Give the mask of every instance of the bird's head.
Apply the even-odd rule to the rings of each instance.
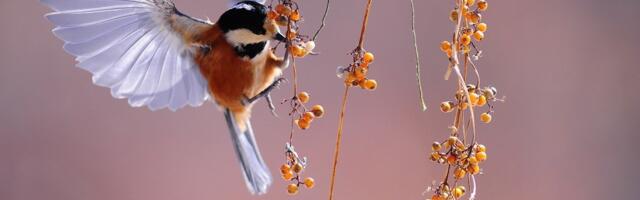
[[[218,25],[224,33],[226,40],[235,45],[242,45],[259,43],[274,39],[280,41],[284,41],[285,37],[281,34],[279,29],[274,20],[269,19],[267,16],[267,8],[262,4],[252,1],[243,1],[236,4],[222,15],[217,22]]]

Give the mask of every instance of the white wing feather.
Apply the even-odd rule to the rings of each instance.
[[[152,110],[168,108],[174,111],[187,105],[200,106],[210,98],[207,85],[194,60],[195,47],[184,39],[183,35],[197,35],[197,31],[201,31],[213,24],[186,16],[178,12],[170,1],[166,0],[40,0],[55,11],[45,16],[57,26],[53,31],[56,36],[65,42],[64,50],[75,56],[79,67],[93,73],[92,81],[97,85],[108,87],[115,98],[127,98],[130,105],[136,107],[147,106]]]

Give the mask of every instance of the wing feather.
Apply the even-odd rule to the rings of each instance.
[[[176,110],[186,105],[199,106],[210,98],[207,85],[194,60],[195,53],[199,50],[194,43],[198,36],[213,27],[212,23],[190,17],[179,12],[170,0],[40,0],[55,11],[45,16],[56,26],[52,33],[65,42],[64,50],[75,56],[79,67],[92,73],[92,81],[97,85],[110,88],[114,98],[127,98],[130,105],[136,107],[147,106],[153,110],[165,108]]]

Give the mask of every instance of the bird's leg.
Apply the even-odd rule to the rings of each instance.
[[[268,106],[273,116],[278,117],[277,113],[275,111],[275,107],[273,103],[272,98],[269,92],[265,97],[266,100],[268,104]]]
[[[242,102],[243,105],[247,105],[252,103],[263,97],[267,98],[268,103],[269,102],[273,102],[271,100],[270,93],[273,89],[277,88],[280,84],[286,80],[286,79],[281,77],[277,79],[270,85],[254,97],[248,98],[243,99]],[[270,105],[269,107],[271,108],[274,106]]]

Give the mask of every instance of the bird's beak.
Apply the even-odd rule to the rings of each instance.
[[[274,37],[273,39],[281,42],[286,42],[286,40],[287,38],[283,35],[281,33],[277,32]]]

